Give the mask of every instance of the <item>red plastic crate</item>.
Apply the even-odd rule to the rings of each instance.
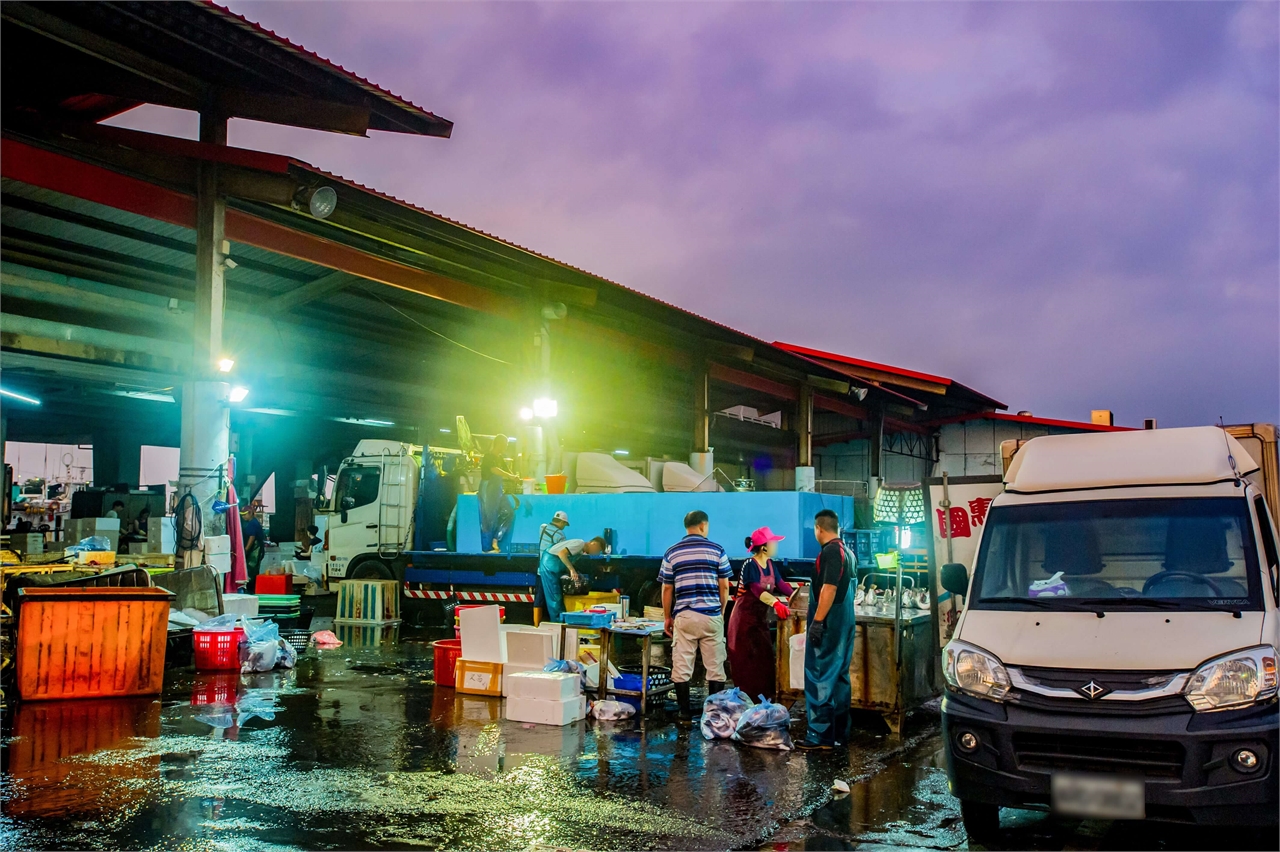
[[[245,638],[245,631],[238,627],[230,631],[193,631],[193,639],[195,663],[197,671],[215,671],[240,670],[240,644]]]
[[[218,672],[198,676],[193,686],[191,705],[214,705],[235,704],[238,697],[240,676],[238,672]]]
[[[292,593],[292,575],[284,574],[259,575],[255,578],[254,593],[260,595],[287,595]]]

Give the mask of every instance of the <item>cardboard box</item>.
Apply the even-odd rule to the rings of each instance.
[[[502,693],[502,663],[459,659],[455,668],[456,684],[456,691],[461,693],[499,697]]]
[[[526,698],[507,698],[505,714],[508,721],[560,726],[567,725],[585,718],[587,710],[587,703],[585,695],[558,701],[550,701]]]
[[[560,701],[571,699],[581,695],[581,676],[572,673],[539,671],[510,674],[507,679],[506,694],[512,698]]]

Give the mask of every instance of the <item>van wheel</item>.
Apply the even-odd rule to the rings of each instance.
[[[961,800],[961,814],[963,825],[970,839],[984,845],[990,845],[999,838],[1000,831],[999,806],[994,804],[969,800]]]

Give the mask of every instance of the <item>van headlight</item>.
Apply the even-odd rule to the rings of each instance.
[[[943,650],[945,680],[952,688],[970,695],[1002,702],[1011,688],[1009,675],[1003,663],[991,653],[979,647],[957,640],[951,640]]]
[[[1269,699],[1277,694],[1276,649],[1270,645],[1261,645],[1228,654],[1205,662],[1194,671],[1184,690],[1184,695],[1196,711],[1210,711],[1242,707]]]

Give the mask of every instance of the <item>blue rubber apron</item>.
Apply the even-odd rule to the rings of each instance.
[[[833,745],[847,742],[850,719],[851,697],[850,667],[853,655],[855,630],[854,597],[847,588],[843,601],[834,602],[825,619],[826,631],[820,646],[806,643],[804,664],[806,713],[808,728],[806,739],[810,743]],[[806,627],[811,626],[818,604],[821,578],[815,574],[815,581],[810,590]],[[842,548],[846,571],[849,570],[849,556]]]
[[[538,573],[543,599],[546,605],[548,621],[559,622],[562,618],[564,611],[563,591],[561,586],[560,577],[564,567],[563,561],[556,555],[544,550],[540,555]]]

